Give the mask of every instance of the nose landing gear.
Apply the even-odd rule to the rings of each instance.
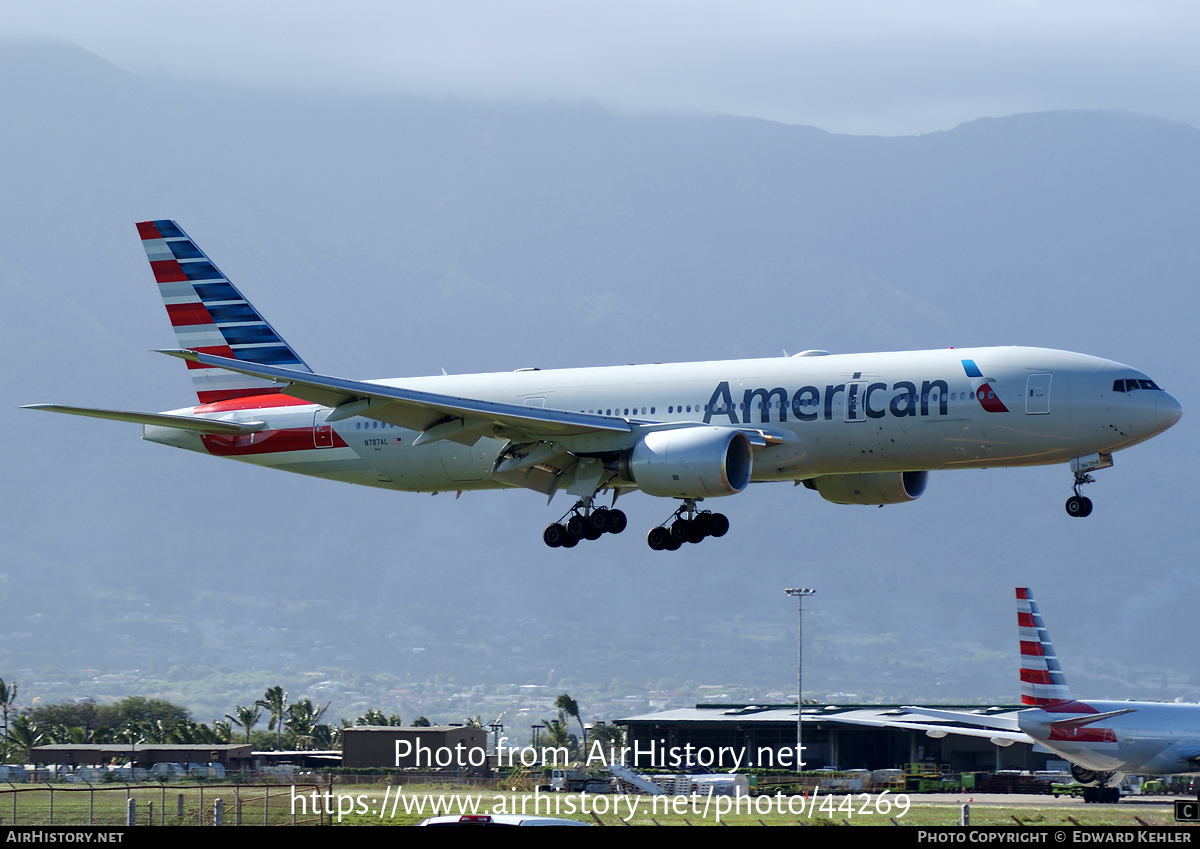
[[[1073,496],[1066,501],[1065,508],[1069,516],[1076,517],[1086,517],[1092,513],[1092,503],[1090,499],[1080,494],[1080,487],[1085,484],[1095,483],[1095,479],[1088,472],[1113,466],[1111,454],[1102,452],[1071,460],[1070,466],[1074,475]]]

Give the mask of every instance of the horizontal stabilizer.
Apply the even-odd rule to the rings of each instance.
[[[253,433],[263,429],[266,425],[262,422],[253,422],[241,424],[196,417],[101,409],[39,404],[22,406],[23,409],[35,409],[61,413],[141,424],[176,428],[206,433],[230,435],[239,435]]]

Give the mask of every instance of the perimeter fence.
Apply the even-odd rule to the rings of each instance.
[[[0,784],[0,825],[148,825],[163,826],[262,825],[285,826],[328,825],[333,820],[323,796],[331,791],[331,783],[206,783],[193,786],[159,783],[117,783],[91,784],[84,782],[67,784],[41,783],[25,786]]]

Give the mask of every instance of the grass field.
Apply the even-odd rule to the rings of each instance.
[[[729,798],[578,795],[449,788],[444,785],[408,785],[399,794],[395,787],[379,784],[336,784],[330,796],[319,795],[317,803],[325,815],[315,815],[312,793],[327,793],[325,785],[296,785],[294,805],[291,785],[96,786],[94,792],[71,785],[10,790],[0,787],[0,824],[12,824],[16,798],[16,825],[77,824],[124,825],[128,798],[135,800],[137,823],[147,825],[152,807],[154,825],[212,825],[215,799],[224,801],[224,825],[235,825],[240,804],[242,825],[316,825],[320,823],[366,826],[411,825],[435,813],[523,813],[559,816],[612,826],[692,825],[757,826],[764,825],[928,827],[958,825],[962,797],[912,795],[907,809],[896,796],[870,797],[820,796],[814,804],[799,797],[760,797],[742,801],[737,811]],[[971,825],[1088,826],[1174,825],[1171,797],[1140,798],[1113,805],[1086,805],[1079,801],[1026,797],[991,797],[971,804]],[[181,795],[183,815],[178,815]]]

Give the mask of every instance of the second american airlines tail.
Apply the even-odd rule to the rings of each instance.
[[[361,381],[316,374],[174,221],[154,220],[136,225],[180,347],[162,352],[186,360],[199,404],[163,413],[42,405],[33,408],[143,424],[145,439],[202,453],[350,483],[409,491],[527,488],[551,499],[561,490],[576,500],[542,535],[548,546],[566,548],[626,529],[627,517],[615,504],[619,494],[635,491],[679,502],[671,514],[646,534],[651,549],[670,550],[727,533],[729,519],[700,505],[706,499],[736,495],[753,482],[792,481],[840,504],[879,505],[912,501],[923,493],[930,470],[1069,463],[1074,490],[1065,507],[1070,516],[1090,515],[1093,503],[1079,491],[1094,471],[1113,465],[1112,453],[1155,436],[1180,419],[1181,405],[1144,373],[1116,362],[1064,351],[1019,347],[832,355],[820,350],[782,358],[425,377]]]

